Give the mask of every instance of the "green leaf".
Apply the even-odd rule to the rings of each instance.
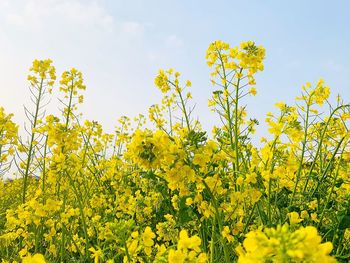
[[[342,216],[342,217],[340,221],[338,229],[339,228],[341,230],[343,230],[347,228],[350,228],[350,215],[346,215]]]

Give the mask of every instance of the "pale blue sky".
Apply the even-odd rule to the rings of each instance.
[[[323,77],[332,90],[334,96],[339,93],[350,102],[350,30],[349,1],[257,1],[201,1],[131,0],[125,1],[113,0],[0,0],[0,104],[9,111],[16,113],[16,122],[23,122],[23,104],[29,104],[29,95],[26,78],[32,60],[36,58],[53,58],[59,75],[64,70],[74,66],[83,71],[86,82],[85,102],[81,109],[87,118],[100,121],[110,133],[116,123],[116,119],[122,115],[134,116],[139,113],[145,113],[150,105],[159,102],[160,94],[153,84],[153,80],[159,68],[173,67],[181,72],[183,77],[192,81],[193,85],[192,89],[194,100],[197,105],[195,114],[202,120],[203,126],[207,128],[212,124],[215,117],[207,108],[207,100],[213,89],[209,81],[209,71],[205,62],[205,50],[211,41],[220,39],[237,46],[241,41],[252,40],[266,48],[265,71],[257,75],[257,96],[248,99],[250,116],[259,118],[263,127],[265,113],[274,109],[273,104],[278,101],[292,102],[293,98],[299,94],[301,85],[308,81],[312,83]],[[56,101],[52,100],[51,107],[55,106]]]

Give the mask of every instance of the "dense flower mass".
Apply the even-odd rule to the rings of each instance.
[[[273,262],[336,262],[335,258],[329,255],[333,248],[332,243],[331,242],[321,243],[321,238],[318,234],[316,228],[311,226],[302,227],[291,233],[287,225],[282,226],[278,226],[277,229],[269,228],[265,229],[263,233],[261,230],[252,231],[247,234],[243,244],[244,250],[242,247],[238,247],[237,252],[240,254],[238,262],[264,262],[266,261]]]
[[[14,155],[15,150],[15,146],[17,143],[17,139],[18,127],[12,120],[13,114],[6,114],[4,108],[0,106],[0,175],[6,173],[10,165],[9,162],[10,162],[10,158]]]
[[[267,138],[261,138],[260,146],[252,145],[252,139],[259,121],[250,117],[244,98],[257,95],[255,75],[264,69],[265,49],[251,40],[234,47],[222,41],[215,41],[209,45],[206,55],[207,64],[212,70],[210,76],[214,89],[208,103],[210,110],[217,114],[221,124],[213,127],[211,134],[201,128],[201,122],[194,116],[194,106],[190,89],[192,84],[173,69],[159,70],[154,83],[163,96],[159,104],[152,105],[148,111],[148,116],[140,115],[133,119],[124,116],[119,119],[114,135],[106,133],[98,122],[83,119],[78,107],[84,101],[83,92],[85,88],[83,74],[75,68],[63,72],[56,85],[56,71],[51,59],[34,61],[28,77],[33,105],[24,107],[27,119],[25,136],[12,119],[13,115],[0,108],[0,262],[109,262],[203,263],[215,262],[348,262],[350,258],[350,107],[338,95],[335,106],[331,104],[330,89],[323,80],[304,84],[294,106],[278,101],[275,111],[266,114]],[[45,106],[57,84],[61,113],[57,116],[45,114]]]

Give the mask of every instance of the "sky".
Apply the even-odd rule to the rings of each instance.
[[[191,89],[196,107],[193,115],[199,117],[204,128],[208,129],[219,119],[207,109],[207,101],[214,89],[209,80],[210,70],[205,63],[205,51],[212,41],[220,39],[235,47],[242,41],[252,40],[266,48],[265,70],[257,75],[257,96],[246,100],[249,116],[259,119],[261,126],[258,131],[263,135],[265,114],[274,110],[274,103],[281,101],[292,104],[295,96],[299,95],[301,86],[306,82],[316,83],[322,77],[330,87],[334,98],[339,92],[346,102],[350,102],[350,30],[349,1],[303,0],[286,1],[272,0],[231,1],[181,0],[42,0],[0,0],[0,106],[15,114],[14,120],[21,125],[25,121],[23,105],[30,106],[30,95],[26,78],[33,60],[51,58],[59,75],[65,70],[75,67],[82,71],[87,87],[84,104],[79,108],[86,118],[101,122],[107,132],[112,132],[120,116],[125,115],[133,117],[140,113],[146,114],[149,106],[160,102],[161,94],[154,85],[154,78],[160,68],[173,68],[181,72],[184,80],[190,79],[193,85]],[[57,107],[57,100],[53,98],[47,112]]]

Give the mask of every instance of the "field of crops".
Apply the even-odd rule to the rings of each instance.
[[[275,106],[277,114],[267,113],[265,126],[271,136],[261,139],[261,146],[252,145],[258,121],[248,116],[249,105],[244,104],[244,97],[257,95],[255,75],[264,69],[265,49],[251,41],[243,42],[237,47],[216,40],[207,48],[206,61],[211,70],[210,78],[213,85],[213,93],[207,104],[222,124],[214,127],[211,132],[205,132],[193,112],[194,104],[191,94],[191,82],[172,69],[160,70],[154,83],[163,95],[161,102],[149,108],[148,116],[122,117],[114,134],[106,134],[98,122],[85,120],[79,110],[85,88],[82,72],[73,68],[65,72],[56,81],[56,72],[52,60],[34,60],[28,76],[32,105],[25,108],[28,123],[22,128],[13,122],[13,116],[0,107],[0,236],[0,262],[167,262],[172,263],[199,262],[348,262],[350,254],[350,107],[338,96],[334,106],[329,101],[330,89],[323,80],[305,84],[291,106],[279,101]],[[60,116],[45,114],[46,104],[51,98],[51,89],[60,89]],[[7,179],[12,172],[17,175],[16,179]]]

